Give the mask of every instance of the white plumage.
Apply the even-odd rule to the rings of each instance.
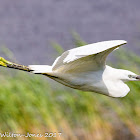
[[[130,91],[129,87],[123,82],[129,81],[133,81],[140,80],[140,76],[139,76],[132,72],[126,70],[116,69],[106,65],[106,58],[110,52],[111,53],[114,50],[118,48],[122,45],[127,43],[126,41],[122,40],[114,40],[110,41],[105,41],[87,45],[77,48],[72,49],[65,52],[60,56],[56,59],[52,66],[44,65],[29,65],[30,69],[32,69],[34,74],[35,73],[43,74],[63,84],[72,88],[79,89],[79,90],[95,92],[114,97],[124,97]]]

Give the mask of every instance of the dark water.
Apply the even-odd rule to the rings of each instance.
[[[72,37],[70,32],[75,31],[81,35],[81,36],[86,42],[91,43],[106,40],[119,39],[123,39],[128,41],[127,45],[128,49],[134,51],[138,54],[140,54],[140,1],[138,0],[99,0],[100,1],[94,0],[43,0],[21,0],[23,1],[15,0],[0,0],[0,46],[4,45],[13,51],[14,55],[20,63],[27,64],[44,64],[51,63],[54,59],[54,51],[49,42],[54,40],[64,46],[65,50],[72,48]],[[0,55],[2,55],[1,51]]]

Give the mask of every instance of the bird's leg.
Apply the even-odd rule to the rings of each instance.
[[[22,65],[18,64],[8,61],[1,57],[0,58],[0,66],[6,67],[10,68],[17,69],[29,72],[32,70],[27,66]]]

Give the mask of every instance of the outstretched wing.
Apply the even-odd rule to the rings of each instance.
[[[52,70],[54,71],[67,73],[65,72],[80,72],[91,71],[95,71],[101,69],[103,69],[105,65],[106,58],[110,52],[111,53],[114,50],[121,46],[122,45],[127,43],[126,41],[122,40],[114,40],[110,41],[105,41],[92,44],[87,45],[80,47],[69,50],[65,52],[55,60],[54,64],[52,66]]]

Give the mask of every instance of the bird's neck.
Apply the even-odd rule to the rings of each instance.
[[[106,86],[108,90],[109,96],[116,97],[124,97],[130,90],[128,86],[119,78],[119,74],[120,74],[118,69],[113,68],[109,66],[106,66],[106,67],[103,74],[103,81]]]

